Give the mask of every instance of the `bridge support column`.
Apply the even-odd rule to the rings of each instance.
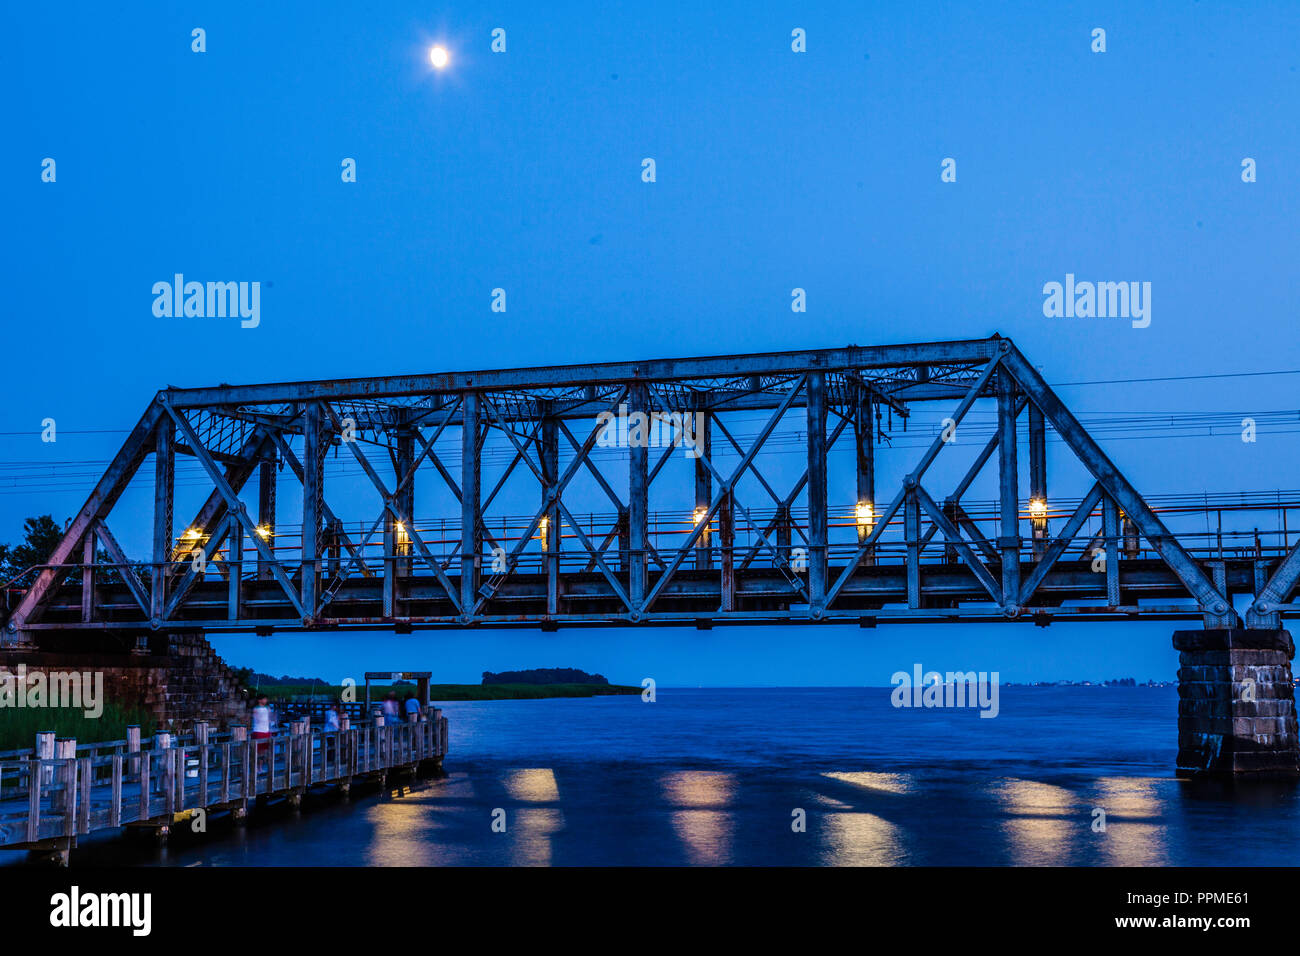
[[[277,452],[272,450],[267,458],[259,462],[258,469],[259,478],[258,491],[258,523],[259,533],[274,548],[272,541],[275,533],[277,486]],[[259,555],[257,567],[257,580],[268,581],[273,579],[271,565]]]
[[[1180,652],[1177,775],[1181,777],[1255,775],[1300,776],[1300,745],[1290,662],[1295,653],[1291,635],[1286,630],[1217,628],[1178,631],[1173,634],[1173,647]]]
[[[316,616],[323,556],[320,549],[323,487],[323,460],[328,441],[323,432],[321,406],[313,401],[302,406],[303,430],[303,456],[301,555],[301,599],[306,617],[313,620]]]
[[[150,613],[153,620],[161,620],[166,602],[166,589],[167,563],[171,560],[173,540],[174,474],[174,424],[172,418],[164,416],[158,423],[155,433],[155,466],[152,562],[151,566]],[[126,568],[120,568],[118,574],[125,575],[132,572]],[[202,548],[202,540],[195,542],[197,548]]]
[[[560,476],[559,467],[559,441],[558,420],[550,414],[551,409],[548,401],[542,423],[538,443],[538,456],[544,481],[541,490],[542,505],[546,507],[545,523],[539,530],[545,562],[547,605],[547,614],[552,616],[560,613],[561,531],[561,514],[557,501],[552,501],[552,494],[557,490]]]
[[[460,584],[462,612],[467,619],[472,618],[477,601],[481,561],[481,539],[479,526],[481,506],[480,487],[479,396],[472,391],[464,394],[462,409],[461,490],[462,515],[461,520],[461,573]]]
[[[411,426],[405,426],[397,433],[395,462],[396,482],[400,484],[405,481],[397,495],[397,506],[410,524],[397,538],[397,553],[401,556],[395,567],[396,575],[408,577],[413,573],[413,546],[410,532],[414,527],[415,475],[408,476],[414,465],[415,459],[413,430]]]
[[[649,539],[648,524],[648,454],[646,442],[629,443],[629,584],[628,593],[634,615],[642,611],[647,589],[648,552]],[[629,415],[646,414],[648,410],[648,388],[643,382],[634,382],[629,389]]]
[[[711,429],[712,415],[706,412],[702,422],[703,427],[695,437],[698,456],[694,461],[695,491],[695,503],[693,513],[693,520],[698,522],[700,516],[708,510],[712,500],[712,474],[705,462],[711,460]],[[712,546],[710,527],[706,526],[696,543],[695,566],[697,570],[708,570],[712,568]]]
[[[855,440],[856,480],[857,497],[855,509],[857,536],[859,546],[866,541],[874,527],[875,503],[874,443],[875,431],[872,397],[866,388],[858,388],[853,414],[853,424]],[[874,551],[868,551],[860,561],[863,566],[874,565]]]
[[[810,608],[814,616],[819,616],[824,608],[827,578],[827,502],[825,373],[820,371],[809,372],[806,386],[808,533],[808,580]]]

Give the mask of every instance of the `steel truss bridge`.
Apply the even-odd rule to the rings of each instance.
[[[1008,338],[298,383],[166,389],[155,395],[44,566],[29,569],[8,609],[2,637],[8,647],[42,642],[54,632],[258,631],[343,627],[411,629],[427,627],[838,622],[1199,619],[1207,626],[1280,627],[1300,575],[1300,549],[1286,533],[1225,549],[1222,536],[1172,532],[1160,517],[1180,509],[1150,507]],[[153,459],[152,553],[147,561],[128,557],[109,526],[110,512],[148,457]],[[877,455],[922,403],[943,403],[949,421],[910,461],[900,481],[878,484]],[[207,499],[179,530],[174,516],[177,455],[198,461],[207,484]],[[1079,499],[1049,496],[1046,451],[1049,435],[1074,454],[1084,478]],[[338,502],[326,486],[326,451],[357,464],[372,497]],[[685,466],[695,494],[667,516],[648,507],[655,480]],[[993,434],[983,445],[948,441],[975,406],[995,409]],[[430,480],[459,502],[459,514],[416,514],[416,486]],[[498,492],[522,475],[539,504],[524,515],[503,514]],[[932,466],[960,449],[973,457],[960,480],[939,489]],[[277,492],[284,481],[301,491],[301,523],[277,525]],[[793,421],[799,454],[794,474],[772,477],[773,450],[789,441]],[[848,503],[827,500],[831,477],[857,491]],[[969,500],[976,479],[989,482],[997,497],[983,505]],[[599,454],[612,441],[625,446],[616,471]],[[763,422],[755,434],[742,434],[734,423],[738,412]],[[363,521],[344,520],[341,505],[370,507]],[[1233,606],[1236,595],[1251,595],[1244,623]],[[642,440],[645,415],[663,441]],[[504,439],[506,456],[485,454],[486,444]],[[852,474],[831,474],[837,461],[847,462]]]

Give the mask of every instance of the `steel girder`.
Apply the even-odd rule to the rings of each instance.
[[[334,381],[164,390],[149,406],[5,624],[6,641],[27,639],[43,630],[200,629],[409,626],[861,620],[1005,620],[1024,617],[1202,616],[1207,623],[1235,621],[1228,593],[1255,589],[1257,612],[1277,615],[1300,574],[1300,546],[1266,579],[1257,562],[1248,584],[1236,563],[1220,563],[1216,581],[1191,557],[1010,341],[997,337],[984,340]],[[996,404],[997,428],[949,495],[931,495],[925,477],[948,443],[940,433],[918,457],[883,510],[877,510],[876,440],[890,443],[883,416],[905,423],[917,402],[957,400],[949,419],[955,429],[978,400]],[[1045,428],[1052,427],[1095,483],[1053,538],[1038,524],[1025,552],[1017,432],[1022,414],[1028,418],[1029,499],[1047,498]],[[151,561],[132,563],[106,525],[108,513],[150,452],[155,459]],[[627,479],[612,478],[593,453],[608,433],[599,416],[673,415],[697,415],[693,437],[682,419],[653,456],[651,442],[627,442]],[[325,454],[344,447],[375,493],[378,512],[367,530],[350,530],[327,502]],[[666,534],[652,516],[650,496],[672,458],[689,450],[693,438],[694,508],[686,527]],[[846,430],[853,430],[857,531],[850,543],[838,540],[828,493],[830,455]],[[196,459],[213,488],[180,539],[172,515],[176,455]],[[516,529],[495,535],[487,514],[512,475],[532,475],[539,505]],[[416,475],[435,475],[459,505],[459,520],[438,540],[429,539],[434,521],[415,512]],[[793,423],[802,434],[804,462],[789,491],[778,491],[763,457],[773,436]],[[275,513],[277,469],[284,466],[303,491],[300,546],[284,546]],[[996,533],[989,536],[961,503],[976,478],[992,463],[998,478]],[[1066,554],[1099,508],[1104,571]],[[1120,509],[1157,558],[1120,560]],[[484,469],[487,440],[505,441],[510,460],[493,484]],[[572,484],[581,472],[614,510],[601,520]],[[727,415],[762,413],[760,430],[747,441],[730,430]],[[450,429],[459,431],[459,476],[433,447]],[[121,572],[116,583],[92,564],[97,540]],[[742,502],[743,485],[760,489],[775,510],[769,515]],[[259,475],[255,521],[240,495],[254,472]],[[60,581],[83,569],[75,600],[61,593]],[[386,480],[372,455],[386,449],[394,477]]]

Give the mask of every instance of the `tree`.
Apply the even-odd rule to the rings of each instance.
[[[65,532],[49,514],[28,518],[24,523],[24,541],[16,545],[0,544],[0,585],[17,578],[30,568],[46,564]],[[96,583],[107,585],[119,584],[123,581],[121,569],[114,567],[104,567],[97,571]],[[136,562],[131,568],[138,580],[147,587],[149,583],[149,567]],[[96,551],[96,562],[101,565],[111,565],[112,559],[102,547]],[[78,583],[82,580],[79,568],[73,568],[63,579],[65,583]],[[13,584],[20,590],[31,586],[34,574],[28,574]],[[78,550],[67,559],[67,564],[80,565],[82,553]]]
[[[9,581],[29,568],[46,563],[63,535],[63,529],[49,514],[26,518],[24,525],[24,541],[14,546],[0,545],[0,581]],[[29,582],[22,582],[24,586]]]

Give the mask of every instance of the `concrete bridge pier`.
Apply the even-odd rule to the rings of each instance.
[[[1300,776],[1300,747],[1291,664],[1295,648],[1289,631],[1277,629],[1218,628],[1175,631],[1172,645],[1180,652],[1177,775],[1181,777],[1225,776],[1239,778],[1255,776],[1286,777]]]

